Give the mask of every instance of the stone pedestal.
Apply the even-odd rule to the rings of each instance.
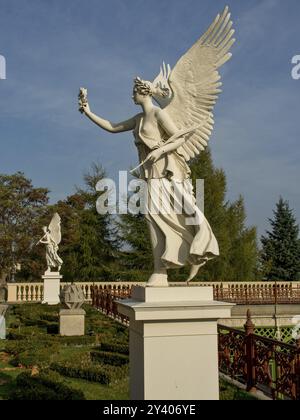
[[[180,286],[176,287],[154,288],[135,286],[132,292],[132,298],[118,302],[118,310],[130,318],[130,399],[135,400],[219,400],[218,350],[217,321],[221,318],[229,318],[233,304],[213,301],[213,287]]]
[[[56,305],[61,302],[60,301],[60,282],[63,277],[64,276],[61,276],[59,272],[54,272],[48,273],[46,272],[44,276],[42,276],[44,283],[43,305],[44,304],[52,305]]]
[[[8,306],[6,305],[0,305],[0,339],[6,339],[6,326],[5,315],[8,308]]]
[[[82,309],[62,309],[59,314],[60,318],[60,336],[85,336],[85,311]]]

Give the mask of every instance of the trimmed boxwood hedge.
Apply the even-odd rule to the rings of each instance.
[[[98,382],[104,385],[108,385],[113,382],[117,380],[121,379],[128,375],[128,370],[127,366],[122,367],[118,367],[106,365],[94,365],[80,366],[80,364],[76,365],[70,362],[52,363],[50,367],[53,370],[64,376],[73,378],[82,379],[93,382]]]
[[[61,382],[51,375],[42,374],[35,376],[31,376],[30,373],[21,373],[16,379],[16,386],[14,390],[9,393],[9,400],[58,400],[85,400],[83,392],[72,388]]]
[[[116,343],[112,342],[103,342],[102,344],[101,342],[100,350],[107,352],[123,354],[128,356],[129,354],[129,346],[125,344]]]
[[[122,366],[129,363],[129,358],[127,355],[109,352],[99,351],[93,351],[90,353],[93,361],[99,362],[105,364],[115,366]]]

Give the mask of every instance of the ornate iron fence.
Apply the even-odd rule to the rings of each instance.
[[[127,326],[129,325],[129,318],[119,313],[117,309],[117,300],[125,299],[131,297],[131,287],[125,285],[118,288],[104,289],[97,286],[94,286],[91,291],[92,306],[99,310],[106,315],[118,321]]]
[[[219,336],[219,368],[221,372],[245,385],[248,391],[253,392],[259,390],[273,399],[281,399],[300,400],[300,338],[297,342],[296,346],[289,345],[278,341],[262,337],[255,334],[255,327],[251,320],[250,312],[248,310],[248,319],[245,325],[245,331],[241,331],[231,328],[223,326],[218,326]]]
[[[269,283],[254,283],[240,284],[236,283],[218,284],[214,287],[214,296],[215,300],[239,304],[256,305],[264,304],[264,305],[277,303],[280,304],[300,304],[300,283],[276,283],[278,284],[267,282]]]

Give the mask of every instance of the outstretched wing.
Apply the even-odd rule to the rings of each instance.
[[[229,51],[235,41],[233,37],[234,31],[232,28],[232,24],[228,7],[226,7],[222,15],[218,15],[207,31],[178,62],[172,72],[169,78],[169,82],[174,95],[172,101],[165,109],[179,129],[186,127],[199,126],[194,132],[186,136],[186,141],[177,151],[188,161],[200,153],[207,145],[212,132],[214,123],[212,111],[219,96],[221,84],[218,69],[220,67],[230,59],[232,55]]]
[[[48,228],[50,232],[52,238],[56,244],[57,245],[59,245],[61,241],[61,219],[58,213],[55,213],[52,219]]]
[[[160,73],[158,75],[152,83],[154,94],[153,92],[153,97],[158,104],[159,104],[162,109],[169,105],[173,97],[173,93],[170,87],[169,83],[169,79],[171,72],[171,68],[169,64],[166,65],[163,61],[163,64],[160,69]]]

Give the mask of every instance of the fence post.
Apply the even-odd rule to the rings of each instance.
[[[255,326],[252,320],[251,313],[248,308],[247,315],[247,320],[244,327],[246,333],[245,342],[245,359],[246,377],[246,381],[247,391],[252,393],[256,393],[255,380],[255,369],[254,360],[255,356],[254,339]]]

